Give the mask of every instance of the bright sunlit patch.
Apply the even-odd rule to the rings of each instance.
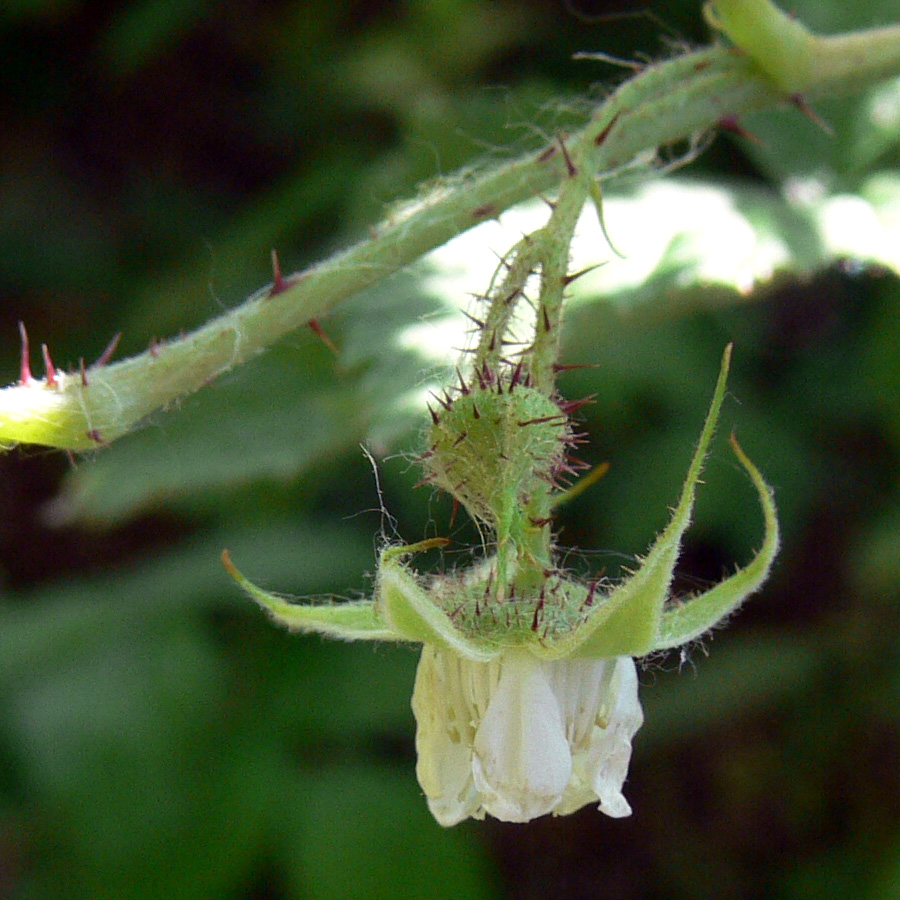
[[[627,196],[608,195],[604,204],[604,215],[610,237],[623,258],[615,256],[602,232],[595,209],[589,205],[582,214],[572,246],[571,271],[599,266],[572,285],[574,303],[602,298],[615,301],[623,292],[636,291],[653,276],[672,269],[675,287],[699,283],[724,285],[746,293],[758,282],[769,280],[777,269],[790,263],[789,249],[778,234],[753,225],[741,211],[728,190],[686,180],[660,179]],[[549,211],[543,201],[537,200],[510,209],[498,220],[485,222],[430,254],[423,267],[422,290],[447,302],[447,314],[410,324],[397,338],[402,348],[416,350],[427,363],[449,365],[471,341],[472,323],[462,314],[466,311],[477,315],[478,305],[470,292],[470,284],[489,284],[503,254],[524,235],[544,224]]]
[[[540,227],[547,220],[548,208],[544,202],[537,200],[507,210],[499,220],[489,220],[460,235],[428,255],[422,263],[420,281],[422,293],[439,298],[446,304],[446,313],[423,319],[408,326],[399,333],[397,341],[401,349],[415,350],[429,365],[446,366],[458,359],[460,351],[470,346],[472,339],[472,323],[463,313],[478,314],[479,305],[471,291],[471,284],[488,284],[501,263],[501,257],[524,235]]]
[[[610,237],[624,259],[613,256],[601,234],[594,209],[585,209],[573,246],[574,267],[605,259],[610,261],[574,284],[576,299],[583,301],[600,296],[610,298],[620,291],[637,289],[653,276],[670,268],[677,270],[676,284],[686,286],[693,283],[723,284],[744,292],[760,281],[768,280],[777,268],[786,264],[790,257],[784,242],[775,234],[763,234],[755,228],[738,208],[729,191],[697,182],[669,179],[648,184],[628,197],[611,196],[605,201],[604,214]]]
[[[872,90],[867,99],[866,106],[869,122],[880,131],[888,134],[892,141],[896,141],[896,136],[900,127],[900,79],[893,79]]]
[[[821,205],[817,217],[822,238],[831,253],[837,256],[848,256],[867,260],[872,259],[885,260],[892,255],[892,248],[888,245],[889,238],[872,206],[856,195],[837,195],[830,198]],[[893,255],[896,261],[898,252],[894,250]]]

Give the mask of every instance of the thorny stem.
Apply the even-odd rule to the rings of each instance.
[[[590,191],[590,174],[587,178],[576,168],[561,187],[554,210],[549,221],[541,232],[546,248],[541,264],[541,284],[532,351],[532,374],[535,387],[549,395],[554,391],[556,377],[555,366],[559,359],[560,321],[565,290],[568,283],[569,250],[579,216]]]
[[[241,305],[183,337],[156,344],[137,357],[75,373],[55,372],[55,378],[29,379],[0,392],[0,446],[28,442],[80,452],[121,437],[152,412],[209,383],[223,373],[253,357],[286,334],[319,317],[345,299],[407,265],[458,234],[526,199],[574,181],[557,142],[544,149],[479,174],[460,178],[409,205],[371,231],[371,237],[317,265],[257,292]],[[565,140],[570,157],[588,175],[610,180],[644,154],[655,153],[659,146],[713,130],[718,122],[793,99],[766,67],[765,52],[747,44],[747,54],[719,45],[651,66],[618,88],[596,111],[583,130]],[[831,37],[809,36],[818,59],[842,59],[839,68],[816,66],[803,72],[803,100],[855,90],[900,71],[900,25],[875,31]],[[727,33],[738,48],[746,48],[740,29]],[[772,6],[765,0],[733,0],[753,6]]]

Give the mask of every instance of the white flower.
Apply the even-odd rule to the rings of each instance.
[[[763,541],[752,561],[706,591],[686,599],[672,598],[670,590],[682,540],[691,518],[695,493],[724,397],[731,347],[725,352],[710,409],[672,517],[635,570],[614,585],[599,579],[585,585],[556,567],[548,516],[514,504],[529,496],[553,500],[536,462],[532,468],[535,484],[522,490],[524,466],[499,493],[490,487],[501,474],[494,468],[476,493],[489,492],[503,510],[495,515],[495,554],[466,569],[422,577],[402,561],[407,555],[446,545],[446,538],[433,538],[410,545],[385,547],[380,555],[373,599],[353,602],[297,604],[253,586],[222,554],[228,572],[278,621],[294,629],[351,640],[409,641],[424,644],[411,703],[417,720],[418,778],[435,818],[444,826],[489,814],[506,821],[523,822],[548,813],[564,816],[594,801],[610,817],[627,816],[632,811],[621,793],[631,755],[631,740],[643,721],[633,658],[692,642],[727,617],[765,581],[779,546],[779,526],[771,490],[732,436],[733,449],[757,490],[765,525]],[[465,388],[467,415],[500,441],[491,452],[508,462],[523,427],[562,421],[537,406],[503,426],[503,404],[513,391],[531,403],[535,393],[517,389],[512,378],[504,391],[497,390],[492,404]],[[462,489],[475,490],[470,473],[453,469]],[[466,431],[452,440],[445,434],[448,453],[472,437]],[[462,501],[477,507],[477,498],[461,494]],[[448,414],[453,404],[449,398],[440,404]]]
[[[417,775],[437,822],[448,827],[470,817],[483,818],[486,813],[504,821],[523,822],[548,813],[565,815],[597,800],[601,811],[615,818],[630,815],[631,809],[621,792],[631,754],[631,739],[643,721],[634,662],[626,656],[609,659],[539,659],[526,650],[511,650],[488,662],[476,662],[426,644],[419,664],[412,703],[417,722]]]

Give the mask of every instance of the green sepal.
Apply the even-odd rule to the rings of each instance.
[[[291,630],[306,633],[315,633],[346,640],[372,640],[395,641],[404,639],[380,621],[375,603],[371,601],[305,604],[290,601],[281,596],[264,591],[252,583],[233,565],[227,550],[222,552],[222,562],[229,575],[277,622],[286,626]]]
[[[697,484],[717,423],[725,393],[733,346],[730,343],[725,349],[712,401],[678,501],[669,524],[657,538],[640,567],[620,586],[599,603],[565,643],[569,644],[567,655],[596,658],[622,655],[641,656],[653,650],[657,642],[661,620],[680,550],[682,537],[690,524]]]
[[[779,526],[772,491],[732,435],[731,440],[732,448],[756,487],[764,515],[765,528],[763,544],[750,563],[706,592],[664,612],[658,638],[653,649],[668,649],[698,638],[734,611],[746,598],[760,587],[767,578],[780,544]]]
[[[438,645],[464,658],[475,661],[488,661],[499,654],[500,647],[478,643],[464,636],[448,614],[430,599],[418,576],[401,562],[400,556],[446,543],[443,538],[405,546],[385,548],[380,557],[376,584],[375,601],[378,617],[390,627],[395,639]]]

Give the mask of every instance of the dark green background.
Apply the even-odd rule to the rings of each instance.
[[[785,223],[802,277],[782,277],[743,303],[722,305],[679,281],[676,264],[661,268],[625,318],[589,302],[572,311],[566,360],[600,364],[563,380],[565,395],[598,394],[583,416],[591,462],[611,461],[611,474],[561,513],[562,542],[587,551],[573,567],[616,575],[664,523],[698,433],[724,343],[737,343],[722,435],[732,428],[776,488],[786,543],[770,583],[725,629],[689,653],[651,660],[641,678],[648,723],[637,737],[627,792],[635,815],[615,822],[591,810],[521,826],[487,822],[444,831],[431,820],[416,783],[410,696],[417,653],[407,647],[333,644],[276,631],[224,576],[217,558],[224,545],[255,581],[293,594],[366,592],[383,523],[371,471],[358,446],[368,438],[378,451],[384,502],[407,542],[449,528],[451,504],[412,487],[420,475],[396,452],[416,450],[418,423],[393,402],[420,381],[424,360],[393,345],[397,328],[442,306],[406,278],[341,307],[322,324],[342,350],[338,359],[309,332],[299,333],[111,447],[85,459],[24,447],[0,459],[0,897],[285,900],[316,898],[860,898],[900,898],[900,679],[898,668],[900,392],[900,292],[895,274],[839,259],[810,274],[809,232]],[[697,2],[656,2],[635,18],[608,18],[628,3],[450,0],[387,3],[19,0],[0,9],[0,359],[5,383],[18,377],[18,320],[66,366],[95,357],[119,330],[122,355],[202,322],[269,280],[270,247],[291,271],[362,235],[388,202],[412,194],[418,181],[533,144],[578,117],[576,99],[616,70],[569,59],[578,50],[666,56],[671,42],[706,40]],[[824,137],[798,115],[759,117],[752,125],[765,147],[720,137],[690,172],[729,183],[762,227],[781,216],[777,188],[791,173],[815,171],[833,191],[855,191],[871,172],[897,168],[893,136],[862,156],[847,151],[855,101],[821,106],[837,135]],[[718,439],[679,572],[680,593],[711,583],[759,543],[761,525],[751,489]],[[896,20],[892,3],[795,3],[798,15],[824,31]]]

